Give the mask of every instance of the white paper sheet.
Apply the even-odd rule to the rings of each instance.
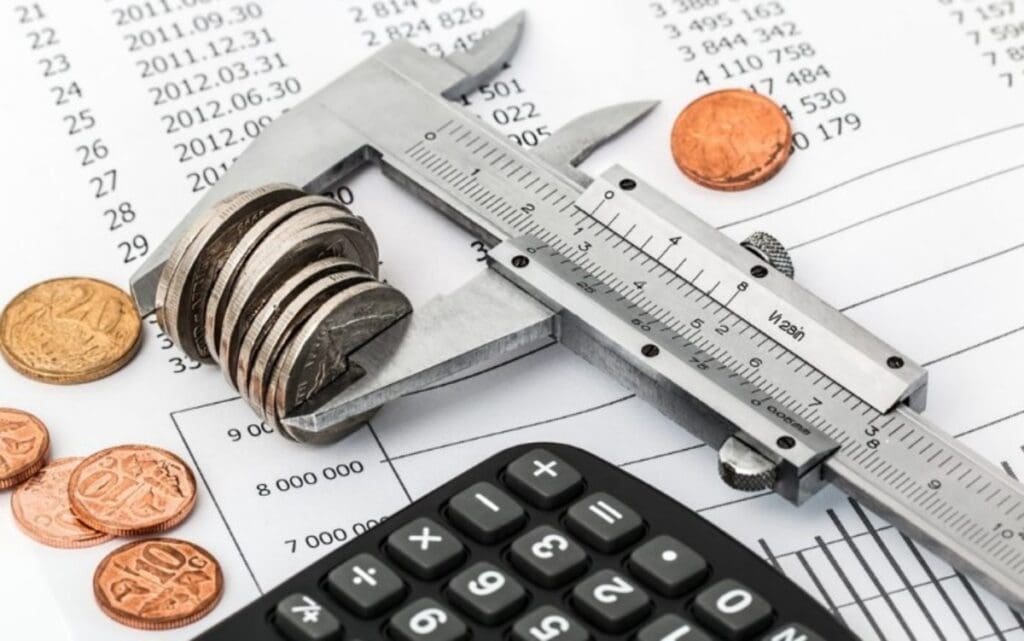
[[[585,163],[591,174],[620,162],[738,240],[754,229],[770,230],[791,247],[799,281],[923,364],[931,374],[928,416],[1013,473],[1024,472],[1024,376],[1018,364],[1024,354],[1024,186],[1024,5],[1018,0],[674,1],[324,0],[44,0],[6,3],[0,11],[0,131],[4,201],[0,301],[43,278],[79,273],[126,284],[147,246],[152,249],[261,125],[394,37],[410,36],[430,52],[452,51],[520,8],[528,9],[528,31],[510,70],[466,101],[482,119],[530,144],[580,113],[619,101],[654,98],[663,102],[647,120]],[[173,534],[202,544],[222,561],[227,583],[223,602],[208,618],[163,638],[190,638],[369,525],[485,457],[515,443],[539,440],[567,441],[606,457],[692,507],[765,556],[841,616],[863,639],[1024,639],[1019,616],[830,488],[799,509],[776,497],[734,493],[717,480],[714,453],[607,377],[558,345],[540,346],[503,366],[391,404],[366,429],[332,447],[309,448],[260,431],[257,420],[212,367],[195,368],[149,324],[141,354],[122,372],[94,384],[64,388],[34,383],[0,366],[0,404],[26,408],[44,418],[52,431],[54,456],[81,455],[122,442],[145,442],[175,450],[193,465],[203,485],[194,515]],[[751,85],[789,107],[801,149],[777,178],[747,193],[718,193],[691,184],[676,170],[667,147],[670,126],[683,105],[712,88]],[[348,184],[355,208],[379,234],[384,275],[418,303],[457,286],[482,267],[470,237],[371,169]],[[86,550],[58,552],[30,543],[74,639],[136,639],[143,635],[107,620],[92,600],[90,576],[112,544]],[[309,473],[316,484],[280,491],[276,481]],[[361,472],[327,481],[322,471],[340,464]],[[4,536],[18,537],[6,518]]]

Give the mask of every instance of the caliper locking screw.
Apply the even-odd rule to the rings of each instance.
[[[794,278],[794,267],[788,252],[782,243],[772,235],[762,231],[757,231],[749,235],[740,245],[777,270],[790,278]]]
[[[732,488],[742,491],[752,492],[772,489],[775,485],[777,465],[765,457],[736,437],[729,437],[719,451],[719,473],[724,482]]]

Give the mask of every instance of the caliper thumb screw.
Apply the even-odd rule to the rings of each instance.
[[[788,252],[782,243],[772,235],[762,231],[756,231],[749,235],[740,245],[791,279],[794,277],[794,267]]]

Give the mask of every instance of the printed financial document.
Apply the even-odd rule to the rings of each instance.
[[[5,3],[0,14],[0,55],[5,89],[0,94],[4,210],[0,301],[45,278],[83,274],[127,286],[129,275],[254,137],[280,114],[389,41],[406,37],[434,56],[461,50],[520,8],[528,11],[525,38],[513,62],[497,79],[460,98],[464,107],[524,147],[533,147],[575,116],[609,104],[645,99],[662,101],[650,117],[585,162],[592,175],[619,162],[737,240],[758,229],[775,234],[790,249],[799,282],[930,370],[928,417],[1015,476],[1024,472],[1024,295],[1024,0],[861,0],[665,0],[659,1],[359,0],[22,0]],[[171,534],[208,548],[225,568],[226,592],[211,616],[160,638],[189,639],[325,553],[357,536],[467,467],[514,443],[549,440],[578,445],[621,466],[705,516],[759,553],[832,610],[866,641],[1024,639],[1024,619],[878,517],[829,487],[799,509],[773,494],[740,494],[719,482],[714,451],[558,344],[548,343],[386,406],[367,426],[335,446],[311,447],[287,441],[261,424],[215,368],[188,360],[148,317],[142,350],[132,364],[107,380],[75,387],[44,386],[0,366],[0,403],[38,414],[51,430],[53,456],[85,456],[110,445],[139,442],[172,449],[193,466],[202,487],[194,514]],[[795,154],[780,174],[764,185],[742,193],[713,192],[688,181],[672,162],[668,135],[678,111],[701,94],[727,87],[749,88],[774,98],[793,120]],[[333,194],[369,222],[380,240],[383,276],[418,304],[461,285],[484,267],[483,245],[370,168]],[[14,545],[34,556],[74,639],[138,639],[146,635],[104,617],[91,596],[92,571],[117,542],[83,550],[51,550],[26,539]],[[3,541],[20,539],[9,516],[2,517]]]

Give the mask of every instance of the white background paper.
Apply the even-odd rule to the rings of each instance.
[[[1024,13],[1019,1],[705,1],[668,2],[443,0],[128,2],[42,0],[38,21],[29,2],[9,2],[0,11],[0,133],[3,194],[1,301],[43,278],[75,274],[101,277],[126,287],[138,250],[124,248],[140,235],[154,247],[199,196],[191,188],[238,154],[245,143],[179,162],[180,144],[213,145],[224,126],[245,137],[245,121],[278,114],[395,36],[410,35],[424,49],[447,51],[524,7],[529,23],[520,51],[497,85],[468,96],[471,109],[502,132],[532,141],[581,113],[616,102],[651,98],[663,101],[650,117],[584,164],[591,174],[620,162],[737,240],[756,228],[773,232],[791,247],[799,281],[930,369],[929,417],[996,462],[1024,473],[1024,378],[1016,364],[1024,354],[1022,169],[1024,165],[1024,63],[1014,57],[1024,38],[1012,36]],[[206,620],[164,638],[189,638],[323,554],[330,546],[305,544],[307,536],[337,538],[400,507],[504,446],[535,440],[565,441],[592,450],[656,485],[760,552],[770,550],[783,570],[816,597],[831,604],[864,639],[1024,639],[1019,620],[996,599],[971,587],[926,551],[919,560],[899,534],[871,515],[881,546],[847,498],[829,488],[799,510],[774,496],[739,495],[718,482],[713,451],[560,346],[540,346],[514,362],[475,377],[393,403],[364,430],[331,448],[306,448],[271,434],[232,441],[228,432],[258,421],[213,367],[194,369],[147,324],[142,351],[128,367],[106,380],[78,387],[43,386],[0,366],[0,403],[33,411],[51,427],[54,456],[83,455],[117,443],[144,442],[175,450],[198,469],[203,485],[194,515],[173,533],[211,549],[224,565],[227,587],[222,604]],[[673,165],[667,142],[673,120],[685,103],[714,88],[752,85],[766,92],[770,80],[773,97],[788,106],[807,147],[770,183],[745,193],[715,193],[688,182]],[[81,551],[53,551],[24,538],[0,510],[0,598],[12,639],[137,639],[141,635],[107,620],[92,601],[90,575],[114,543]],[[482,267],[470,237],[371,169],[352,180],[353,208],[371,223],[380,241],[384,275],[417,303],[458,286]],[[263,97],[287,77],[298,80],[300,92],[183,129],[169,119],[252,89]],[[366,471],[348,478],[263,497],[257,485],[354,461]],[[146,30],[207,27],[211,11],[238,23],[129,51]],[[222,86],[154,106],[167,83],[195,82],[200,73]],[[215,57],[208,42],[227,33],[239,38],[251,29],[258,46]],[[137,218],[112,230],[107,209],[129,201]],[[79,147],[100,139],[110,154],[84,167]],[[89,108],[96,126],[71,136],[67,118]],[[118,171],[114,192],[95,198],[108,170]],[[58,42],[32,50],[35,35],[51,27]],[[174,68],[189,47],[210,59]],[[74,81],[83,94],[59,105],[54,102]],[[819,101],[817,91],[833,92],[830,106],[807,113]]]

